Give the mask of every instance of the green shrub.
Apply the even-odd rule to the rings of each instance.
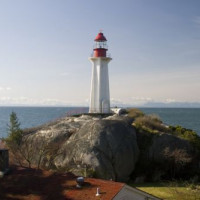
[[[147,132],[152,133],[167,132],[168,130],[168,128],[164,125],[163,125],[161,120],[157,115],[153,114],[154,115],[147,115],[141,116],[135,119],[134,124],[136,128],[137,129],[141,129]]]
[[[144,116],[144,113],[140,110],[136,108],[131,108],[127,109],[127,112],[128,116],[135,119],[139,117]]]
[[[170,126],[169,129],[171,130],[171,134],[175,135],[179,137],[189,141],[196,147],[200,150],[200,137],[195,131],[181,127],[182,126]]]

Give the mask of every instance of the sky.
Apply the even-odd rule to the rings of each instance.
[[[113,60],[109,63],[110,95],[112,105],[142,105],[149,102],[162,102],[166,103],[179,102],[200,102],[200,0],[86,0],[82,1],[76,0],[0,0],[0,106],[18,105],[49,106],[89,106],[89,101],[92,66],[88,59],[91,55],[95,37],[101,28],[108,41],[109,52]]]

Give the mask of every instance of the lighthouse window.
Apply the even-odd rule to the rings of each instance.
[[[107,45],[106,42],[102,41],[98,41],[97,43],[96,41],[94,47],[97,48],[103,48],[107,49]]]

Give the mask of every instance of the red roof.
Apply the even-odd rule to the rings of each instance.
[[[0,182],[0,199],[19,199],[30,200],[28,199],[37,200],[42,200],[46,199],[51,200],[59,200],[63,199],[68,200],[109,200],[113,198],[122,189],[125,184],[117,182],[91,178],[85,178],[85,183],[81,189],[77,188],[76,178],[73,174],[67,173],[57,173],[43,170],[39,170],[27,168],[18,168],[12,170],[10,174],[2,178]],[[96,197],[96,193],[97,187],[100,188],[100,196]]]
[[[100,179],[89,178],[85,178],[85,184],[82,189],[79,189],[75,188],[68,191],[66,191],[66,196],[70,198],[70,199],[77,200],[85,199],[88,200],[100,200],[98,199],[105,200],[110,200],[114,198],[118,192],[122,189],[125,184],[117,182],[104,180]],[[97,188],[101,189],[100,190],[100,196],[98,196],[96,197]]]
[[[100,34],[99,32],[95,39],[95,41],[107,41],[105,37],[101,31]]]

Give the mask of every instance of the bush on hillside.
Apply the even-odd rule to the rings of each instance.
[[[127,109],[127,112],[128,116],[135,119],[139,117],[144,116],[144,113],[140,110],[136,108],[131,108]]]
[[[179,137],[189,141],[197,148],[198,148],[200,152],[200,137],[195,131],[181,127],[182,126],[169,126],[169,127],[171,134],[172,134]]]
[[[163,124],[161,119],[157,115],[153,114],[149,115],[145,115],[143,112],[136,108],[130,108],[132,109],[127,109],[128,116],[134,118],[134,122],[133,124],[138,132],[150,133],[152,134],[164,132],[165,133],[171,134],[184,139],[191,142],[200,152],[200,137],[195,131],[181,127],[182,126],[169,126],[169,127]]]
[[[168,128],[164,125],[163,124],[161,120],[157,115],[153,114],[151,115],[147,115],[141,116],[135,119],[134,124],[137,130],[138,129],[139,131],[143,130],[150,133],[167,132],[168,130]]]

